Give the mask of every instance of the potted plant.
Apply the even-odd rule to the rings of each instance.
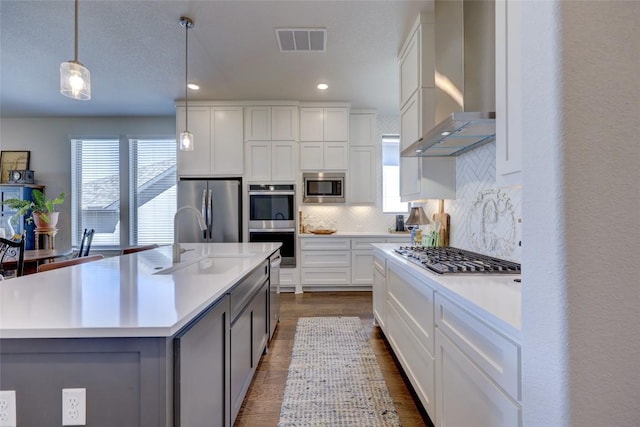
[[[32,200],[26,200],[14,198],[10,198],[3,201],[3,203],[11,208],[17,210],[13,218],[16,218],[25,215],[30,215],[26,217],[28,223],[34,222],[37,228],[53,228],[57,225],[59,211],[57,212],[55,206],[63,203],[65,195],[62,192],[57,198],[50,199],[41,191],[35,188],[32,192]]]

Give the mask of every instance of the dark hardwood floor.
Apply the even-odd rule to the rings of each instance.
[[[371,292],[307,292],[303,294],[281,293],[280,323],[270,344],[269,351],[262,359],[235,423],[235,427],[269,427],[278,425],[280,411],[294,339],[296,325],[298,317],[325,316],[358,316],[363,320],[363,324],[370,337],[370,342],[374,351],[403,427],[413,427],[432,426],[426,413],[408,385],[408,381],[401,372],[399,366],[379,329],[373,325]]]

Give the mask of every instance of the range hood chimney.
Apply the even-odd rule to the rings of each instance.
[[[435,41],[436,121],[437,125],[428,131],[420,138],[400,153],[402,157],[448,157],[457,156],[495,139],[495,2],[491,0],[435,0]]]

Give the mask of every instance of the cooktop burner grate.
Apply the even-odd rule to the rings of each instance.
[[[453,247],[431,247],[409,246],[402,246],[398,249],[394,249],[397,253],[413,262],[418,264],[438,274],[465,273],[508,274],[521,274],[521,265],[514,262],[492,257]]]

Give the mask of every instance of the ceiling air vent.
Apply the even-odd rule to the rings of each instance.
[[[284,52],[305,51],[311,51],[324,52],[326,49],[326,29],[311,28],[307,29],[301,28],[286,28],[284,29],[275,29],[279,45],[280,51]]]

